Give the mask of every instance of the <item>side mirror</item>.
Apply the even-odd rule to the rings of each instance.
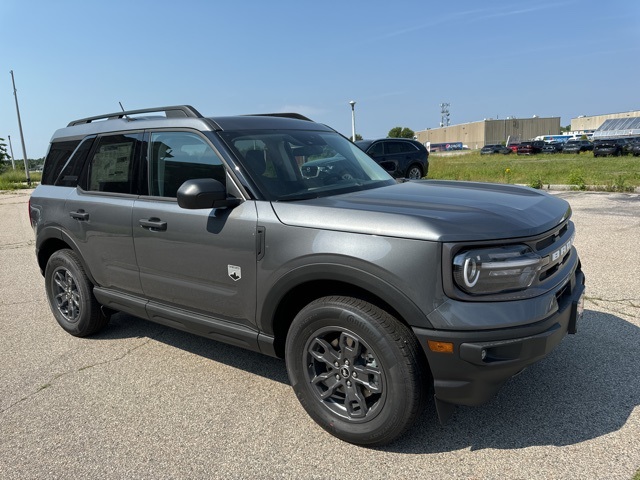
[[[181,208],[190,209],[229,208],[235,207],[240,204],[240,200],[236,198],[228,198],[225,186],[217,180],[210,178],[201,178],[185,181],[179,188],[177,192],[177,198],[178,204]]]

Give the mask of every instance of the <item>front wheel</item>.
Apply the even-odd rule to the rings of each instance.
[[[45,272],[46,291],[50,306],[55,318],[63,329],[72,335],[82,337],[96,333],[108,323],[109,317],[101,311],[100,306],[92,292],[92,286],[77,256],[73,251],[65,249],[56,252],[49,258]]]
[[[410,329],[386,312],[367,302],[350,297],[325,297],[314,301],[301,310],[291,325],[286,341],[286,361],[289,378],[297,397],[309,415],[328,432],[345,441],[360,445],[377,446],[389,443],[405,432],[415,421],[422,411],[428,388],[426,361],[415,336]]]

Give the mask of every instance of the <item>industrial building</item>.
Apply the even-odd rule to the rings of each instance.
[[[535,116],[531,118],[486,119],[482,121],[424,130],[416,132],[417,140],[424,144],[448,144],[461,143],[471,149],[478,149],[488,144],[497,144],[506,143],[508,139],[511,143],[532,139],[538,136],[559,134],[560,130],[560,117],[542,118]]]
[[[489,144],[503,144],[509,141],[513,143],[533,139],[539,136],[560,134],[560,117],[542,118],[535,116],[531,118],[486,119],[482,121],[424,130],[416,132],[416,139],[424,144],[450,145],[454,150],[464,145],[471,149],[478,149]],[[604,138],[622,136],[640,136],[640,110],[591,116],[581,116],[571,119],[571,134],[579,134],[594,134],[594,138]]]
[[[640,111],[630,111],[628,112],[607,114],[592,116],[586,116],[582,115],[576,118],[571,119],[571,130],[575,132],[593,132],[601,127],[606,120],[617,119],[623,119],[635,117],[640,117]]]

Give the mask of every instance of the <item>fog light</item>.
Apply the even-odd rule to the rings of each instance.
[[[481,354],[481,360],[483,360],[484,361],[487,355],[487,351],[484,349],[482,349]]]

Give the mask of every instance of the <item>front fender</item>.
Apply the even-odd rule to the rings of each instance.
[[[395,286],[381,278],[363,269],[339,263],[336,258],[327,257],[315,262],[294,268],[284,274],[271,286],[267,289],[263,300],[259,299],[258,320],[258,325],[261,331],[268,335],[273,335],[275,331],[274,325],[278,320],[275,316],[276,312],[286,295],[298,287],[306,284],[310,285],[318,282],[328,282],[344,284],[367,292],[387,304],[400,315],[407,324],[424,328],[433,328],[425,313],[411,299]],[[335,294],[340,294],[340,287],[336,287]]]

